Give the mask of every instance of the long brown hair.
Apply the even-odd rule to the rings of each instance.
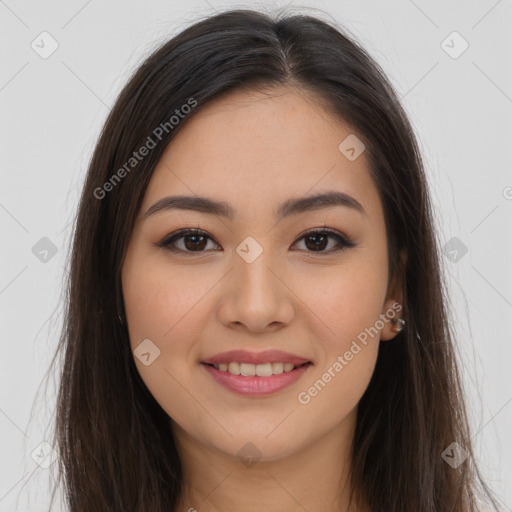
[[[309,15],[270,15],[250,10],[232,10],[200,20],[158,48],[138,68],[120,94],[107,119],[89,165],[76,220],[66,292],[65,322],[57,352],[64,357],[57,403],[54,444],[59,452],[59,481],[64,481],[66,501],[70,511],[173,511],[183,487],[182,468],[166,413],[144,385],[134,364],[125,323],[120,275],[123,258],[148,183],[164,149],[187,121],[213,99],[237,89],[288,85],[315,93],[325,108],[354,127],[365,145],[371,174],[379,190],[384,210],[388,240],[390,277],[398,273],[402,276],[405,329],[391,342],[381,344],[373,377],[358,406],[358,415],[352,455],[353,486],[373,512],[477,512],[480,498],[498,507],[476,469],[460,377],[457,368],[443,276],[424,167],[413,130],[386,75],[367,53],[343,28]],[[470,457],[456,468],[450,467],[441,454],[455,441]],[[133,153],[148,143],[150,137],[154,145],[147,155],[133,163]],[[192,105],[175,125],[170,119],[184,105]],[[407,252],[407,262],[401,266],[399,256],[401,248]]]

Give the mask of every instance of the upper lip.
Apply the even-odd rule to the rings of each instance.
[[[252,352],[244,350],[233,350],[215,355],[204,360],[201,362],[207,364],[215,364],[235,362],[253,364],[276,363],[290,363],[296,365],[300,365],[311,361],[290,353],[277,350],[268,350],[260,352]]]

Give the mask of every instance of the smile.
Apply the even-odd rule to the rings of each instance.
[[[295,365],[291,363],[270,363],[256,364],[231,362],[227,363],[212,364],[202,363],[202,365],[214,379],[218,383],[230,390],[238,394],[254,396],[263,396],[275,393],[295,383],[308,369],[312,364],[311,362]]]
[[[222,363],[213,365],[217,370],[228,372],[234,375],[242,375],[248,377],[255,376],[264,377],[268,377],[272,375],[276,375],[291,371],[298,366],[291,363],[272,363],[256,364],[231,362],[229,363]]]

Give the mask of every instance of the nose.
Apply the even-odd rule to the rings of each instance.
[[[222,282],[223,287],[218,306],[218,317],[222,324],[233,329],[247,330],[256,333],[279,330],[290,323],[294,315],[294,294],[288,286],[282,268],[271,255],[263,251],[257,259],[249,263],[234,251],[233,258],[234,267]]]

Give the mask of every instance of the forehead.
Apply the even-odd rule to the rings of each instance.
[[[352,162],[340,151],[339,146],[347,137],[355,135],[354,130],[342,120],[329,114],[312,95],[297,90],[283,87],[269,91],[236,91],[208,103],[184,125],[166,149],[151,178],[141,210],[145,211],[157,200],[169,194],[181,194],[206,196],[231,203],[240,217],[268,215],[269,207],[293,197],[305,196],[319,191],[336,190],[349,194],[358,200],[369,214],[382,215],[378,192],[369,172],[364,152]]]

